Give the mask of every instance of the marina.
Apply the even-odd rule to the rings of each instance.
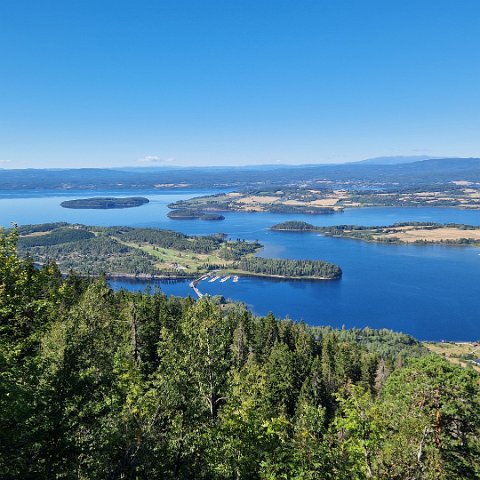
[[[196,294],[199,299],[206,295],[200,291],[198,287],[199,283],[208,279],[208,283],[213,283],[220,279],[219,283],[224,283],[231,279],[234,283],[238,283],[239,278],[237,275],[233,276],[231,275],[227,275],[223,277],[216,275],[213,276],[206,274],[193,281],[189,283],[189,287],[193,289],[194,293]]]

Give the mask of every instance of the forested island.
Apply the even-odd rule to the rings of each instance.
[[[263,276],[296,279],[310,279],[314,280],[323,279],[328,280],[341,278],[342,272],[341,268],[337,265],[325,261],[305,260],[273,259],[257,257],[248,257],[241,260],[238,264],[240,271],[248,272],[256,275]]]
[[[480,376],[472,370],[455,365],[428,351],[414,338],[384,330],[333,330],[275,318],[272,314],[258,317],[239,304],[217,304],[213,300],[169,297],[159,291],[152,294],[111,290],[104,279],[83,278],[72,272],[64,278],[54,261],[35,269],[31,261],[16,256],[17,231],[0,235],[0,477],[13,480],[67,478],[97,479],[258,479],[381,479],[456,480],[480,478]]]
[[[280,231],[294,231],[292,232],[298,231],[317,231],[322,227],[317,227],[307,222],[301,221],[287,221],[277,224],[273,225],[269,230]]]
[[[272,226],[270,230],[303,232],[314,231],[330,236],[349,238],[372,242],[399,244],[433,244],[456,245],[480,245],[480,227],[462,224],[445,224],[429,222],[401,222],[386,226],[363,226],[347,225],[325,226],[315,226],[306,222],[296,221],[288,221]]]
[[[63,201],[60,205],[64,208],[77,209],[117,209],[138,207],[150,202],[146,197],[121,197],[117,198],[113,197],[93,197],[91,198],[79,199]]]
[[[222,234],[203,236],[189,236],[175,231],[150,228],[112,227],[100,227],[63,223],[48,223],[50,224],[30,225],[18,227],[18,249],[21,256],[30,256],[37,264],[44,264],[54,259],[63,273],[73,269],[82,274],[97,275],[103,272],[109,277],[174,278],[192,278],[213,271],[224,273],[234,272],[238,274],[259,274],[272,277],[322,280],[339,278],[341,274],[340,267],[324,261],[262,259],[253,256],[263,247],[257,242],[249,242],[238,239],[234,241],[229,240]]]
[[[205,213],[201,211],[181,209],[173,210],[166,215],[172,219],[184,220],[188,220],[197,219],[211,221],[220,221],[226,219],[223,215],[212,213]]]

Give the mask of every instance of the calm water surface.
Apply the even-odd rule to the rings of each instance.
[[[205,191],[170,191],[166,192],[134,192],[150,199],[150,203],[137,208],[121,210],[73,210],[61,208],[59,203],[67,198],[114,195],[127,196],[131,194],[110,192],[54,194],[33,194],[28,197],[23,193],[0,194],[0,224],[7,226],[13,221],[19,224],[64,221],[94,225],[114,225],[147,226],[174,229],[189,234],[227,233],[233,238],[257,239],[265,246],[261,256],[272,257],[324,259],[337,263],[343,268],[342,280],[322,282],[302,281],[277,281],[254,278],[241,278],[238,283],[201,282],[200,288],[204,293],[219,294],[246,303],[257,315],[272,311],[277,315],[300,319],[316,325],[328,324],[332,326],[389,328],[409,333],[421,339],[471,340],[480,338],[480,248],[466,247],[380,245],[353,240],[324,237],[316,233],[274,232],[267,230],[270,225],[287,220],[302,220],[318,225],[350,224],[367,225],[385,225],[400,221],[434,221],[480,225],[480,212],[437,208],[384,208],[350,209],[341,214],[317,216],[301,215],[227,213],[224,222],[187,221],[171,220],[166,217],[168,203],[184,198],[210,193]],[[187,295],[192,293],[185,281],[156,283],[168,294]],[[140,281],[112,281],[113,287],[143,290],[147,284]]]

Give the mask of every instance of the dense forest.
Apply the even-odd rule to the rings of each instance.
[[[178,209],[168,212],[167,216],[172,219],[185,220],[199,219],[203,220],[216,221],[224,220],[226,218],[222,215],[213,213],[205,213],[201,211],[184,209]]]
[[[72,273],[64,279],[53,262],[38,269],[16,255],[17,232],[0,236],[0,478],[5,479],[271,479],[472,479],[480,476],[480,377],[472,371],[448,363],[440,357],[427,355],[415,339],[387,331],[312,329],[302,323],[276,320],[271,314],[257,318],[239,304],[217,305],[212,299],[168,298],[160,291],[140,293],[112,292],[104,279],[86,280]]]
[[[91,198],[69,200],[61,202],[61,206],[65,208],[76,209],[116,209],[137,207],[150,202],[146,197],[121,197],[117,198],[113,197],[95,197]]]
[[[273,225],[270,229],[280,231],[315,231],[318,227],[306,222],[302,221],[287,221],[277,224]]]
[[[248,257],[241,260],[238,265],[241,270],[248,272],[264,275],[275,275],[292,278],[316,278],[333,279],[341,277],[342,272],[339,266],[325,261],[307,260],[274,259],[257,257]]]

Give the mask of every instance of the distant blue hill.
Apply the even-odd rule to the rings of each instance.
[[[431,156],[417,155],[415,156],[392,156],[378,157],[366,159],[355,163],[367,165],[392,165],[410,163],[440,158],[436,156]]]
[[[262,186],[289,184],[293,182],[298,183],[318,179],[334,182],[346,182],[408,186],[437,184],[461,180],[480,182],[480,158],[442,158],[415,160],[411,157],[385,157],[347,164],[299,165],[275,165],[232,167],[161,168],[133,169],[48,169],[0,170],[0,191],[23,190],[127,190],[155,189],[162,185],[168,188],[181,184],[197,189],[226,188],[262,188]]]

